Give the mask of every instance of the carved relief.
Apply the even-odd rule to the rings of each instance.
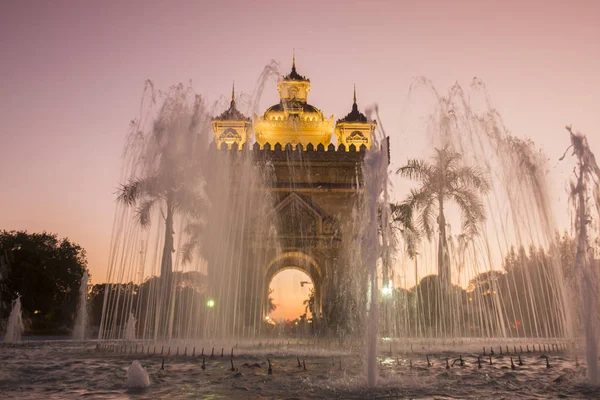
[[[279,234],[285,236],[317,236],[317,220],[315,215],[302,207],[294,207],[294,204],[290,204],[279,212]]]
[[[274,213],[276,216],[278,229],[277,235],[281,237],[295,238],[303,241],[308,240],[316,241],[312,245],[328,236],[331,237],[339,236],[338,224],[336,219],[330,216],[324,215],[322,211],[317,208],[308,201],[295,192],[293,192],[281,201],[275,208]]]
[[[368,142],[368,138],[367,138],[359,131],[354,131],[346,138],[346,142],[350,144],[357,144],[355,145],[359,146],[362,144],[367,144]]]
[[[291,193],[276,206],[274,211],[279,222],[278,231],[279,235],[286,236],[295,236],[300,237],[313,236],[319,236],[322,217],[320,212],[317,209],[296,193]]]
[[[241,140],[241,135],[235,130],[231,128],[227,128],[220,136],[219,139],[227,143],[232,143],[232,142]]]

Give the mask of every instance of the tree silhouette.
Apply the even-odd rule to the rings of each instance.
[[[270,288],[269,290],[268,301],[267,310],[267,314],[269,314],[276,310],[277,306],[274,302],[274,300],[272,296],[271,296],[274,290]]]
[[[73,323],[77,306],[79,289],[82,277],[87,268],[85,249],[68,239],[60,239],[54,234],[44,233],[29,233],[25,231],[0,231],[0,300],[0,321],[9,315],[11,302],[20,295],[24,317],[32,319],[32,329],[39,333],[66,333]]]
[[[311,316],[314,316],[315,305],[315,301],[314,288],[310,288],[309,297],[303,301],[303,305],[305,306],[305,312],[307,315],[310,311]]]
[[[195,219],[199,219],[205,207],[205,196],[203,191],[202,162],[199,152],[203,145],[200,141],[198,130],[205,116],[201,98],[196,96],[192,105],[189,104],[189,92],[181,84],[171,89],[160,108],[151,129],[146,133],[132,132],[132,136],[141,138],[141,144],[132,147],[134,151],[135,169],[128,181],[119,187],[117,200],[126,206],[135,207],[137,220],[142,227],[149,227],[154,212],[158,209],[165,222],[164,244],[161,263],[161,276],[168,277],[172,271],[172,254],[174,250],[174,218],[177,213],[188,215]]]
[[[438,234],[438,273],[443,283],[449,285],[451,281],[446,226],[445,208],[448,202],[454,202],[460,208],[463,234],[472,237],[479,233],[479,226],[485,219],[485,210],[479,195],[484,195],[490,190],[490,185],[487,179],[479,169],[462,165],[460,155],[446,146],[441,149],[436,149],[436,153],[431,162],[411,158],[404,167],[398,168],[397,175],[421,182],[421,188],[413,189],[407,197],[398,208],[398,218],[404,218],[406,226],[412,226],[413,214],[417,214],[419,228],[423,231],[426,237],[430,240],[433,235],[434,227],[434,217],[437,216]]]
[[[165,221],[165,238],[161,266],[161,276],[168,276],[172,271],[172,254],[174,250],[173,239],[174,231],[173,226],[175,213],[179,212],[196,215],[201,213],[204,200],[203,193],[196,188],[195,184],[200,177],[198,170],[193,164],[184,168],[176,168],[172,167],[165,171],[160,170],[151,176],[140,178],[135,178],[120,187],[117,200],[128,206],[135,206],[137,219],[141,227],[149,227],[151,220],[151,214],[156,207],[160,208],[161,214]]]

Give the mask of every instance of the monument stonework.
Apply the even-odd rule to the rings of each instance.
[[[262,190],[269,191],[273,209],[268,216],[276,230],[274,241],[266,241],[249,227],[243,233],[251,240],[245,240],[244,265],[247,270],[260,273],[249,273],[248,276],[262,276],[261,282],[245,297],[248,304],[253,303],[252,297],[258,297],[261,310],[255,314],[263,319],[267,316],[268,291],[271,280],[280,271],[291,268],[303,271],[310,277],[314,286],[315,305],[314,318],[327,318],[327,302],[334,297],[339,288],[334,280],[336,269],[343,268],[343,235],[353,231],[353,211],[359,198],[359,189],[362,183],[362,164],[365,153],[372,145],[372,136],[377,125],[358,110],[355,91],[351,112],[334,123],[333,116],[326,118],[321,110],[307,102],[311,81],[297,72],[294,59],[291,72],[279,80],[277,87],[281,102],[268,108],[262,116],[254,115],[253,121],[237,110],[233,92],[230,108],[213,120],[215,156],[226,157],[223,153],[240,152],[252,157],[253,163],[270,176]],[[334,132],[337,138],[337,147],[331,141]],[[254,145],[249,145],[250,137],[255,137]]]

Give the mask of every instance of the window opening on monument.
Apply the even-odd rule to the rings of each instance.
[[[268,313],[268,319],[273,323],[282,323],[288,321],[292,323],[301,321],[303,319],[310,320],[312,316],[310,309],[315,300],[310,301],[310,297],[314,289],[314,285],[310,276],[306,273],[295,267],[290,267],[281,270],[274,275],[269,286],[269,304],[273,304],[276,308]]]

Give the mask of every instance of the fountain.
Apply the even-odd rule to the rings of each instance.
[[[87,308],[88,284],[88,275],[86,270],[81,278],[81,282],[79,290],[79,298],[78,303],[77,314],[75,323],[73,331],[73,339],[81,341],[85,339],[85,334],[87,326],[88,321]]]
[[[149,386],[150,382],[148,373],[144,367],[136,360],[134,360],[127,370],[127,377],[126,384],[127,388],[132,389],[145,388]]]
[[[126,324],[124,329],[123,338],[126,341],[134,341],[136,338],[136,324],[137,322],[133,314],[134,313],[130,313]]]
[[[389,252],[387,248],[389,244],[389,225],[380,223],[388,220],[389,210],[389,200],[387,188],[388,178],[388,162],[387,151],[388,141],[384,139],[381,151],[372,151],[367,154],[363,167],[363,173],[366,183],[363,195],[366,206],[366,213],[356,213],[363,216],[364,220],[358,225],[364,227],[362,234],[360,253],[363,258],[362,265],[367,267],[369,272],[369,290],[370,294],[369,301],[367,339],[367,381],[370,388],[377,385],[377,348],[379,317],[379,309],[378,261],[382,262],[384,270],[389,264]],[[384,272],[383,285],[387,285],[388,281]]]
[[[20,296],[13,302],[13,306],[8,320],[6,332],[4,336],[4,343],[17,343],[21,341],[22,334],[24,330],[22,318],[21,303]]]
[[[417,231],[417,250],[399,255],[405,260],[396,273],[407,278],[406,267],[414,263],[416,276],[435,273],[442,278],[427,275],[416,288],[402,295],[409,306],[400,316],[401,322],[397,328],[411,335],[441,337],[519,338],[523,337],[572,338],[573,327],[568,310],[569,302],[561,265],[557,239],[558,226],[549,196],[546,158],[531,142],[517,138],[507,131],[499,114],[492,106],[484,84],[475,77],[467,91],[457,84],[444,96],[425,78],[419,78],[410,86],[406,125],[411,127],[410,138],[417,138],[415,146],[435,156],[410,160],[404,174],[422,185],[406,197],[406,205],[417,204],[403,229],[406,233]],[[435,183],[432,170],[447,163],[447,182],[455,180],[457,185],[449,187]],[[429,119],[415,121],[410,119],[412,107],[431,109]],[[443,196],[435,194],[438,187],[443,188]],[[438,198],[443,206],[431,201]]]
[[[577,234],[577,250],[574,267],[578,280],[578,285],[582,294],[580,307],[585,336],[585,342],[588,377],[593,384],[598,384],[600,380],[598,373],[598,336],[597,332],[599,320],[596,312],[598,304],[598,265],[595,259],[598,255],[598,249],[594,250],[590,243],[594,239],[598,240],[598,230],[600,218],[600,168],[597,163],[594,155],[589,148],[586,137],[579,133],[574,133],[571,127],[567,127],[570,137],[573,154],[576,158],[575,181],[571,185],[571,200],[576,216],[574,223]]]
[[[26,384],[0,378],[0,392],[10,391],[19,397],[96,395],[100,390],[110,397],[122,397],[124,391],[156,383],[152,395],[200,397],[251,397],[257,393],[274,398],[313,395],[320,398],[429,397],[442,393],[450,398],[494,397],[504,390],[514,396],[599,398],[598,380],[596,319],[598,278],[593,267],[598,258],[599,174],[594,158],[582,136],[570,134],[578,168],[572,194],[576,235],[559,238],[546,175],[546,157],[531,144],[508,133],[478,79],[465,91],[458,84],[441,96],[426,78],[417,79],[410,89],[409,102],[430,101],[425,125],[406,123],[412,130],[388,139],[376,106],[361,114],[355,97],[351,113],[335,122],[304,101],[309,83],[295,69],[283,78],[274,62],[262,73],[253,97],[233,95],[229,106],[211,106],[190,88],[179,84],[166,92],[156,91],[148,81],[143,100],[144,113],[132,124],[126,147],[99,337],[95,348],[67,341],[40,341],[27,346],[3,346],[2,353],[9,370],[26,377]],[[278,271],[288,268],[301,269],[312,283],[311,318],[302,316],[302,329],[275,330],[266,317],[270,281]],[[256,125],[237,108],[256,113],[263,88],[276,75],[281,95],[294,97],[268,108]],[[74,339],[84,339],[87,276],[82,277]],[[19,298],[10,315],[6,343],[18,342],[22,326]],[[31,371],[30,361],[53,368],[51,380],[65,383],[50,393],[48,376]],[[126,385],[114,385],[115,370],[127,370]],[[405,137],[414,142],[423,141],[421,150],[400,145]],[[321,133],[335,131],[337,144]],[[307,129],[316,145],[300,135]],[[581,343],[585,344],[585,362],[581,363]],[[410,120],[410,105],[402,119]],[[143,356],[147,370],[136,360]]]
[[[429,81],[421,77],[411,86],[409,104],[421,96],[433,100],[423,132],[411,132],[411,138],[427,138],[411,166],[420,166],[410,189],[391,193],[389,161],[405,166],[407,154],[389,160],[389,142],[380,122],[360,114],[356,103],[344,123],[361,123],[369,133],[370,147],[327,143],[304,143],[295,139],[296,132],[284,131],[289,141],[270,143],[268,127],[284,128],[283,102],[268,109],[259,120],[255,139],[250,133],[251,120],[239,111],[234,93],[229,108],[221,115],[190,88],[178,85],[165,92],[156,92],[149,81],[143,99],[144,113],[132,124],[126,147],[118,214],[114,228],[107,287],[99,337],[114,351],[113,340],[140,341],[147,354],[218,358],[214,350],[230,348],[242,357],[267,356],[284,364],[289,353],[298,356],[296,367],[311,368],[310,357],[338,356],[360,377],[351,383],[377,389],[389,382],[391,372],[419,374],[422,368],[434,368],[428,358],[446,358],[447,369],[470,362],[481,366],[481,348],[490,368],[502,368],[504,359],[484,353],[491,347],[523,359],[533,343],[538,350],[564,351],[567,342],[576,341],[577,323],[568,294],[570,282],[563,275],[562,247],[571,243],[556,236],[558,225],[549,195],[546,158],[532,143],[509,134],[496,110],[491,106],[483,83],[475,78],[467,94],[458,84],[441,96]],[[269,279],[280,269],[289,267],[306,271],[315,287],[315,310],[310,337],[282,337],[264,318]],[[312,114],[295,125],[317,129],[328,124],[326,119],[304,103],[292,104]],[[265,83],[278,72],[271,63],[261,77],[247,110],[255,112]],[[588,374],[595,377],[592,340],[588,339]],[[392,359],[401,352],[414,359]],[[434,181],[441,175],[451,188]],[[296,72],[293,82],[307,82]],[[346,207],[330,211],[338,201]],[[519,370],[514,362],[503,367]],[[594,338],[593,325],[585,328]],[[586,297],[584,305],[596,301]]]
[[[281,222],[270,211],[282,197],[274,198],[274,191],[258,191],[254,188],[277,186],[282,176],[276,166],[286,162],[289,185],[312,185],[320,172],[310,170],[312,151],[271,147],[271,153],[245,144],[243,150],[210,148],[213,132],[212,109],[188,87],[176,86],[158,100],[150,83],[143,102],[151,109],[134,124],[128,140],[122,192],[123,216],[115,227],[115,245],[109,275],[126,279],[109,291],[100,336],[107,339],[117,337],[122,316],[139,309],[140,334],[150,339],[238,335],[250,337],[263,335],[262,299],[253,296],[256,291],[262,291],[262,269],[240,267],[250,260],[252,265],[268,265],[278,258],[254,249],[273,247],[280,258],[289,254],[278,240]],[[405,254],[396,249],[384,250],[395,256],[395,261],[382,261],[381,256],[358,263],[355,254],[339,255],[326,262],[371,265],[377,264],[377,279],[349,266],[353,287],[337,284],[344,291],[345,307],[360,301],[366,287],[381,289],[380,280],[391,297],[396,296],[409,307],[388,306],[377,318],[385,325],[385,334],[395,337],[526,337],[569,337],[571,328],[563,280],[557,262],[555,240],[556,225],[548,198],[543,156],[529,143],[508,135],[497,112],[489,104],[482,82],[474,80],[468,97],[460,86],[453,87],[447,96],[441,96],[426,79],[418,79],[411,88],[411,98],[423,92],[434,98],[434,106],[425,136],[432,138],[427,148],[445,148],[459,155],[456,168],[470,168],[493,181],[479,199],[469,200],[469,192],[457,192],[456,202],[478,206],[486,217],[476,220],[473,210],[447,207],[443,224],[439,224],[440,246],[434,241],[428,243],[422,234],[414,260],[421,277],[438,269],[440,262],[431,262],[439,247],[444,264],[442,281],[427,276],[412,289],[396,276],[407,276]],[[375,203],[367,201],[357,202],[354,220],[337,228],[351,233],[348,239],[342,234],[343,248],[361,249],[366,243],[359,231],[374,224],[388,227],[389,215],[378,221],[368,211]],[[150,236],[147,248],[155,250],[138,255],[136,239],[153,221],[158,221],[161,230]],[[368,178],[356,186],[357,193],[373,191],[368,161],[384,150],[366,150],[363,175]],[[289,219],[301,224],[307,204],[301,195],[291,198]],[[358,315],[346,331],[361,332],[366,320]],[[310,258],[311,248],[296,245],[305,262],[315,264]],[[200,280],[208,280],[209,290],[204,292],[188,290],[201,284]],[[157,276],[130,286],[123,282],[150,275]],[[237,116],[247,124],[233,102],[227,115]],[[406,235],[389,235],[389,242],[406,242]],[[517,257],[518,248],[536,248],[536,252]],[[160,183],[161,195],[146,183],[151,181]],[[468,104],[479,96],[483,106]],[[378,209],[386,201],[376,197]],[[556,290],[557,296],[548,297],[548,290]],[[365,211],[371,220],[361,222]],[[251,239],[246,235],[250,226],[253,230]],[[335,274],[333,280],[349,279]],[[408,290],[393,290],[405,284]],[[534,261],[545,256],[543,265]],[[129,268],[132,264],[141,266],[139,270]],[[368,250],[361,257],[373,257]],[[436,305],[444,295],[448,300]],[[266,77],[257,85],[262,89]]]

